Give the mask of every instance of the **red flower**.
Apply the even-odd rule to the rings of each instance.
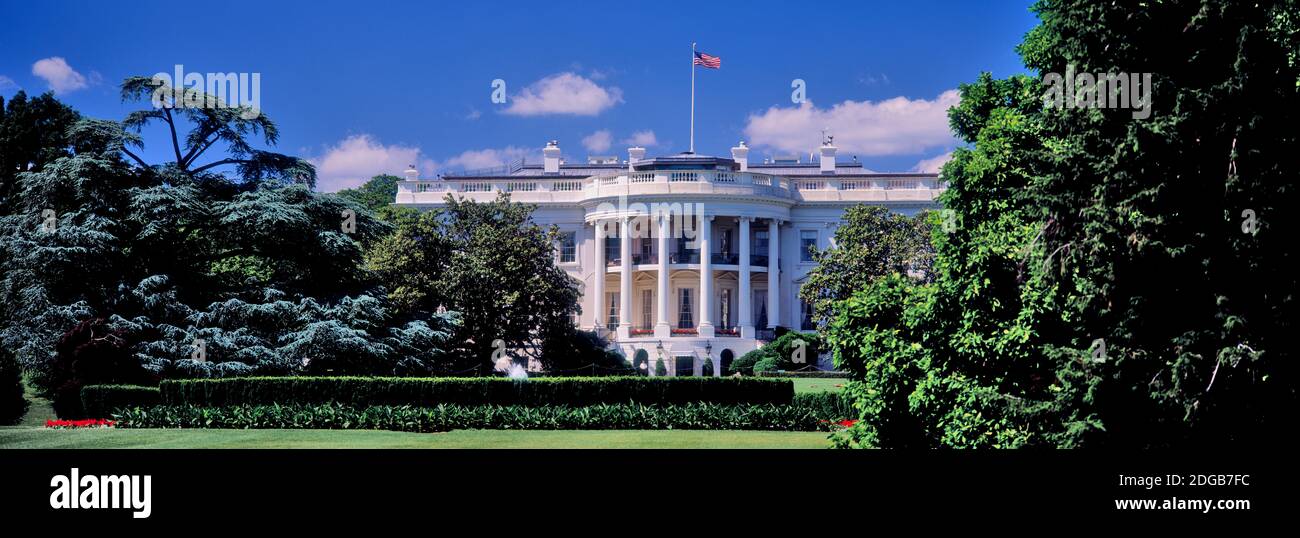
[[[46,420],[46,428],[66,428],[89,427],[112,427],[115,421],[104,419],[91,419],[69,420]]]
[[[838,422],[839,425],[847,428],[848,427],[852,427],[855,423],[856,425],[857,420],[842,420]]]

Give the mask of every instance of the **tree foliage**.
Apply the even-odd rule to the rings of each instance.
[[[362,264],[362,251],[390,233],[392,228],[351,199],[310,191],[310,164],[252,147],[253,135],[273,143],[278,132],[266,116],[247,120],[229,110],[150,109],[133,114],[124,122],[82,119],[68,126],[61,137],[48,137],[49,148],[26,152],[0,219],[0,258],[6,262],[0,277],[0,346],[15,353],[42,393],[55,398],[61,413],[76,413],[72,383],[120,381],[78,373],[87,367],[71,342],[87,331],[85,323],[114,336],[114,352],[130,360],[106,362],[114,373],[133,378],[137,368],[153,379],[168,377],[224,377],[254,373],[358,373],[396,375],[444,373],[460,319],[453,313],[413,316],[390,307],[383,290]],[[172,141],[177,161],[149,165],[130,151],[144,143],[135,130],[149,122],[164,122],[172,133],[186,133],[183,143]],[[69,115],[65,107],[48,104],[40,108],[45,117],[4,116],[22,119],[23,125],[59,124]],[[223,151],[213,162],[239,161],[233,171],[198,163],[198,158]],[[133,78],[123,87],[126,97],[141,97]]]
[[[1260,442],[1285,430],[1295,403],[1294,353],[1286,339],[1297,319],[1294,215],[1297,136],[1288,127],[1300,109],[1295,56],[1297,3],[1168,2],[1130,6],[1048,0],[1035,5],[1041,21],[1019,49],[1027,65],[1038,72],[1153,73],[1151,118],[1136,120],[1129,109],[1047,108],[1042,82],[1024,75],[996,81],[987,75],[961,87],[962,102],[949,112],[953,129],[966,144],[942,170],[949,187],[940,200],[956,217],[953,230],[934,229],[935,282],[922,285],[896,277],[881,279],[837,304],[828,334],[839,367],[855,374],[847,389],[861,412],[860,422],[837,439],[843,445],[886,447],[1170,446]]]
[[[480,202],[448,196],[445,209],[417,214],[405,213],[395,218],[395,231],[367,254],[368,264],[389,290],[389,299],[407,312],[430,312],[442,308],[460,313],[464,322],[458,336],[482,371],[492,371],[497,339],[509,349],[542,361],[547,368],[560,369],[573,365],[570,361],[579,355],[597,362],[609,362],[602,345],[594,350],[577,332],[572,320],[579,311],[577,282],[555,264],[555,245],[559,239],[557,230],[540,227],[530,219],[534,206],[512,202],[505,192],[492,202]]]
[[[833,247],[814,252],[813,259],[816,265],[808,274],[800,292],[802,298],[813,305],[818,326],[823,326],[834,317],[834,304],[850,297],[853,291],[864,288],[877,279],[893,273],[910,274],[923,281],[928,280],[932,262],[932,248],[929,241],[932,214],[924,212],[912,217],[896,213],[885,207],[860,204],[850,207],[843,216],[841,225],[835,230]]]

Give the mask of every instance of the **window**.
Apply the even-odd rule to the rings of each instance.
[[[652,304],[652,291],[648,289],[642,291],[641,303],[642,323],[642,329],[649,329],[653,327]]]
[[[801,330],[815,330],[815,327],[813,315],[813,304],[806,301],[801,301],[802,314],[801,319]]]
[[[727,329],[731,329],[733,326],[731,319],[731,289],[722,289],[721,291],[719,304],[720,308],[720,317],[721,327]]]
[[[679,291],[679,299],[678,308],[679,314],[678,329],[690,329],[695,327],[693,319],[693,313],[692,288],[681,288]]]
[[[768,255],[769,235],[768,231],[756,231],[753,235],[751,249],[754,255],[763,256]]]
[[[609,292],[607,296],[608,314],[606,328],[614,331],[620,322],[619,315],[619,292]]]
[[[754,316],[756,327],[768,327],[767,308],[767,295],[765,291],[756,291],[755,294],[754,306],[755,310]]]
[[[618,236],[610,235],[605,237],[605,254],[607,263],[620,260],[621,240]]]
[[[813,261],[813,252],[817,245],[817,238],[818,234],[816,230],[802,230],[800,233],[800,251],[801,261],[805,262],[809,262]]]
[[[568,231],[570,232],[562,232],[560,238],[560,242],[559,263],[576,263],[576,232]]]

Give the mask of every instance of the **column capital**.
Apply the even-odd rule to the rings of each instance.
[[[751,222],[755,221],[755,217],[751,216],[737,216],[738,221]]]

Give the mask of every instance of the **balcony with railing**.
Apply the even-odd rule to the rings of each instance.
[[[710,194],[757,196],[812,202],[913,201],[933,201],[946,187],[946,182],[932,174],[868,174],[816,177],[787,177],[760,173],[717,170],[656,170],[652,171],[613,171],[592,176],[541,176],[525,175],[494,177],[472,176],[448,176],[443,179],[404,181],[398,183],[397,203],[440,203],[448,193],[476,200],[491,200],[499,192],[511,193],[514,201],[530,203],[564,202],[572,203],[595,198],[635,195]]]

